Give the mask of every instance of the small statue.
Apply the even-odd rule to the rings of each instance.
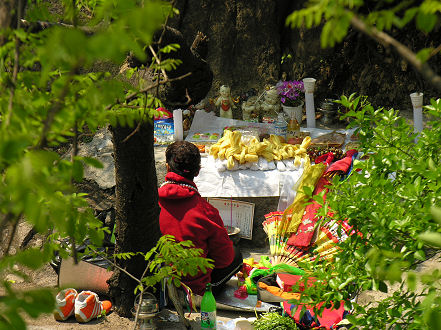
[[[243,120],[246,121],[258,121],[259,113],[259,108],[257,104],[256,105],[257,97],[258,96],[252,96],[242,103],[242,112]]]
[[[230,93],[230,87],[226,86],[227,85],[222,85],[219,90],[220,94],[215,103],[215,107],[220,107],[220,117],[232,119],[233,118],[232,109],[233,108],[235,108],[234,101],[231,96]]]
[[[276,117],[279,112],[281,108],[280,102],[280,98],[276,88],[273,86],[268,90],[266,91],[264,99],[260,107],[261,115],[263,116]]]

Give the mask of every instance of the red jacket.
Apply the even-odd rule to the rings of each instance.
[[[233,244],[229,237],[222,220],[217,209],[202,198],[197,190],[195,183],[173,172],[168,172],[165,178],[165,183],[158,189],[159,203],[161,209],[159,222],[162,235],[172,235],[179,241],[190,240],[194,243],[195,247],[204,250],[203,256],[213,259],[215,268],[224,268],[228,266],[233,262],[234,256]],[[182,281],[187,285],[197,294],[203,295],[206,283],[211,282],[211,270],[208,270],[206,274],[200,273],[196,276],[186,278]]]

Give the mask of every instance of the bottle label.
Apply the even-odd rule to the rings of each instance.
[[[212,312],[207,312],[201,311],[201,328],[206,329],[216,329],[216,311]]]
[[[287,127],[284,125],[280,125],[280,126],[276,124],[274,128],[275,128],[275,134],[281,136],[286,137],[287,131]]]

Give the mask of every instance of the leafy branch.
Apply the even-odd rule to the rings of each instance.
[[[435,29],[439,20],[439,13],[441,9],[437,1],[425,0],[418,6],[414,6],[416,1],[400,1],[396,6],[394,1],[388,1],[390,7],[386,9],[378,9],[370,10],[366,18],[362,16],[369,4],[365,1],[349,1],[330,0],[326,1],[308,1],[306,7],[291,13],[286,20],[287,25],[299,28],[304,27],[309,28],[322,25],[321,40],[322,47],[334,46],[336,42],[341,42],[348,33],[350,26],[386,47],[393,47],[400,56],[408,62],[430,83],[441,92],[441,77],[426,63],[428,59],[438,53],[441,49],[441,45],[434,50],[424,49],[416,53],[382,30],[386,29],[391,30],[394,26],[401,28],[414,19],[418,29],[426,33],[430,32]],[[403,11],[403,18],[397,15]],[[379,5],[384,5],[384,2],[379,2]]]
[[[47,143],[47,135],[54,120],[56,115],[62,108],[64,104],[63,102],[70,90],[70,86],[72,81],[73,81],[73,77],[76,71],[75,66],[69,73],[58,99],[49,110],[47,115],[43,123],[43,127],[39,141],[36,146],[36,149],[41,149],[45,147]]]

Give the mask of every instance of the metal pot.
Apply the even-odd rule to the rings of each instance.
[[[332,99],[326,99],[321,103],[321,107],[319,109],[322,113],[323,114],[322,119],[322,124],[325,125],[329,125],[333,123],[337,118],[338,113],[337,115],[338,110],[335,103],[334,103]]]

